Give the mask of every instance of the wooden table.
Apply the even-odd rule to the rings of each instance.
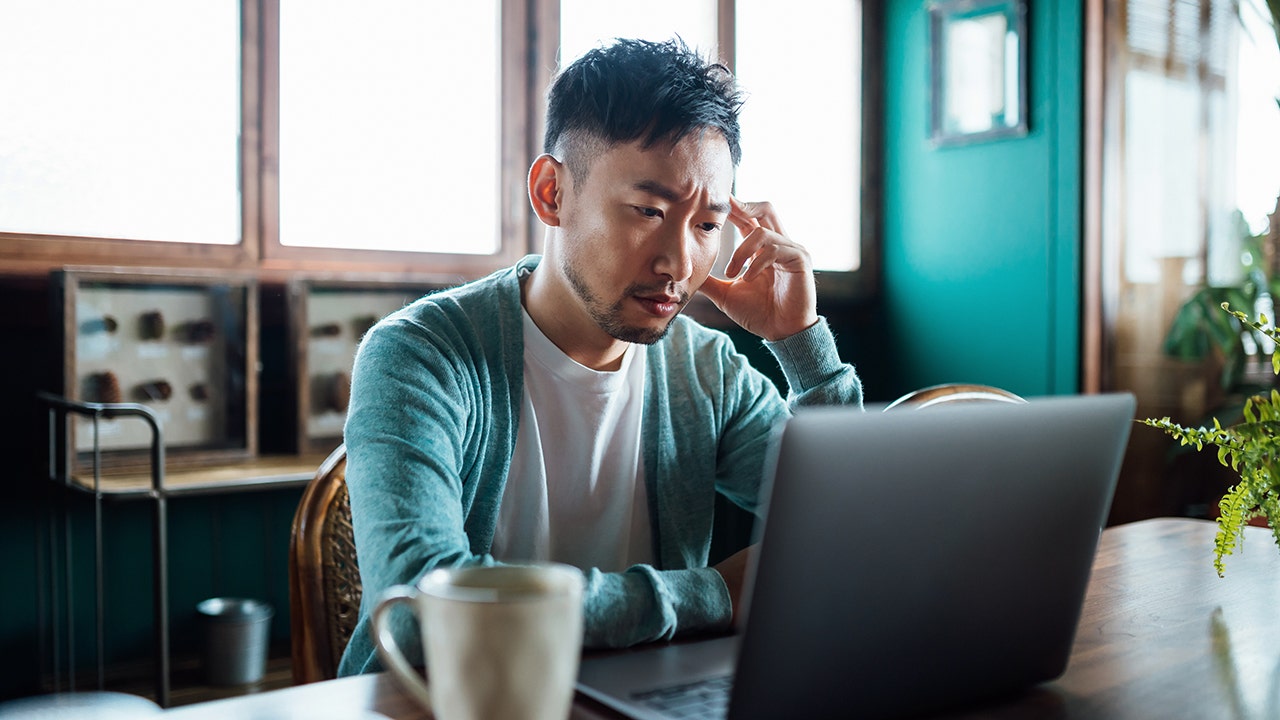
[[[1154,519],[1107,529],[1102,536],[1068,670],[1062,678],[1003,701],[946,716],[952,718],[1111,718],[1229,718],[1233,720],[1280,717],[1280,554],[1266,529],[1248,528],[1245,551],[1228,558],[1225,579],[1218,579],[1212,567],[1213,522],[1185,519]],[[386,674],[349,678],[170,710],[175,720],[236,717],[253,718],[379,718],[376,713],[397,719],[427,718]],[[571,717],[586,719],[613,718],[613,713],[580,696]]]

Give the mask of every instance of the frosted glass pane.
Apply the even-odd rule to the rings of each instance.
[[[239,147],[240,111],[239,3],[222,0],[116,0],[108,3],[91,0],[0,1],[0,231],[10,232],[218,244],[240,243]]]
[[[617,38],[624,38],[663,41],[678,35],[689,46],[705,56],[717,57],[717,0],[652,0],[642,3],[594,0],[561,0],[560,60],[563,67],[589,50]]]
[[[1280,98],[1280,51],[1266,17],[1266,9],[1260,0],[1251,0],[1239,11],[1243,29],[1236,68],[1238,85],[1238,144],[1236,181],[1239,207],[1251,231],[1258,234],[1267,232],[1269,225],[1268,214],[1276,210],[1276,194],[1280,192],[1280,119],[1276,98]]]
[[[743,157],[737,176],[736,193],[744,201],[768,200],[773,203],[792,238],[806,246],[819,270],[854,271],[860,266],[860,209],[861,3],[844,0],[792,0],[783,11],[772,0],[739,0],[736,5],[736,65],[738,78],[749,96],[741,114]]]
[[[1160,280],[1160,258],[1192,258],[1187,267],[1187,283],[1198,282],[1204,268],[1198,261],[1206,224],[1199,199],[1199,179],[1202,169],[1198,151],[1200,95],[1193,82],[1132,69],[1125,77],[1124,161],[1125,165],[1125,246],[1124,269],[1126,281],[1137,283],[1153,283]]]
[[[500,29],[498,0],[483,2],[427,3],[416,0],[282,0],[280,7],[280,240],[283,245],[482,254],[497,252],[500,242],[500,173],[499,158]]]

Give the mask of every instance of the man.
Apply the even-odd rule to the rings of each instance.
[[[621,646],[730,625],[741,587],[744,552],[708,569],[715,492],[748,510],[757,511],[769,437],[795,404],[861,403],[861,385],[852,367],[840,363],[831,333],[818,314],[810,257],[786,233],[769,204],[741,203],[730,195],[739,149],[739,94],[727,69],[704,62],[680,43],[619,42],[586,54],[557,77],[549,96],[545,153],[532,164],[527,187],[534,211],[546,226],[545,253],[481,280],[424,298],[380,322],[365,338],[357,356],[346,431],[349,491],[364,591],[361,618],[339,669],[343,675],[377,668],[368,615],[385,587],[413,582],[439,566],[544,560],[572,563],[585,571],[585,644]],[[791,390],[785,403],[769,380],[750,366],[726,337],[678,314],[699,289],[735,322],[763,339],[781,364]],[[744,235],[723,280],[709,276],[727,222]],[[421,648],[404,628],[403,649]]]

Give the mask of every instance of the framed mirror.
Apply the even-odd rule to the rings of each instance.
[[[962,144],[1005,137],[1023,136],[1028,132],[1027,101],[1026,7],[1024,0],[946,0],[929,6],[930,84],[930,138],[938,146]]]

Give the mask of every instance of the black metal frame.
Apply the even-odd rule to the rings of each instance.
[[[165,450],[160,422],[154,411],[144,405],[133,403],[92,403],[73,401],[50,393],[38,392],[37,397],[48,409],[48,455],[47,478],[53,486],[66,490],[82,489],[73,481],[68,452],[68,414],[90,416],[93,426],[93,480],[95,576],[95,618],[97,689],[105,689],[105,635],[102,504],[104,496],[101,484],[101,454],[98,420],[137,416],[149,425],[152,435],[150,450],[151,487],[148,495],[154,503],[153,528],[153,607],[156,700],[163,707],[168,707],[170,699],[170,648],[168,584],[167,495],[164,485]],[[75,665],[72,564],[70,519],[65,504],[61,506],[62,552],[67,633],[65,641],[68,689],[75,690]],[[51,629],[49,641],[56,689],[62,684],[56,616],[60,595],[57,583],[57,521],[50,503],[49,555],[47,559]],[[42,637],[41,652],[46,649]]]

